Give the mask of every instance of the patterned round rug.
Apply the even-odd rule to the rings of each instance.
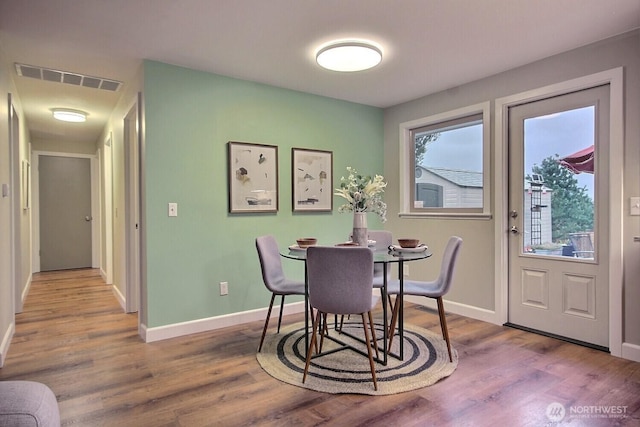
[[[449,362],[446,344],[442,336],[425,329],[405,324],[404,343],[404,361],[389,355],[387,367],[379,363],[375,363],[378,389],[374,390],[367,357],[350,349],[346,349],[312,359],[306,382],[302,383],[305,361],[304,321],[281,329],[280,334],[267,334],[262,350],[257,356],[257,360],[265,371],[278,380],[301,387],[327,393],[345,393],[379,395],[395,394],[429,386],[453,373],[458,363],[458,353],[452,348],[453,362]],[[330,328],[330,335],[366,352],[366,345]],[[362,324],[350,321],[345,323],[343,330],[356,337],[363,338]],[[322,353],[341,346],[325,338]],[[393,342],[392,353],[398,354],[399,350],[398,335]],[[381,347],[382,326],[377,324],[376,334]]]

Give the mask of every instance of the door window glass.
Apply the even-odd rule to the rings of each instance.
[[[523,252],[533,254],[593,259],[595,255],[594,222],[595,178],[595,106],[581,108],[525,119],[524,124],[524,221]]]

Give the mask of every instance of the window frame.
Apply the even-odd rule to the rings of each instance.
[[[400,217],[444,217],[467,218],[491,218],[490,203],[490,179],[491,175],[490,138],[490,123],[491,115],[490,102],[485,102],[429,116],[400,124],[400,166]],[[469,118],[469,122],[478,120],[477,116],[481,116],[483,128],[482,134],[483,194],[482,208],[414,208],[415,184],[415,150],[412,138],[415,130],[426,127],[437,127],[441,124],[445,127],[449,123]]]

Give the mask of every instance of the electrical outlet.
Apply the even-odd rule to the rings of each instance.
[[[171,217],[177,217],[178,215],[178,204],[176,203],[168,203],[168,216]]]
[[[220,289],[220,294],[221,296],[228,295],[228,282],[221,282],[219,283]]]
[[[410,273],[409,272],[409,265],[405,264],[403,267],[403,276],[405,277],[409,277]]]

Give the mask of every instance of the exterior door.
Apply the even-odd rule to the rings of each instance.
[[[607,348],[609,343],[608,237],[609,233],[608,204],[608,185],[609,85],[599,87],[511,107],[509,111],[509,306],[508,323]]]
[[[45,271],[80,268],[88,268],[92,267],[91,206],[91,166],[89,158],[81,158],[50,156],[40,155],[39,160],[40,261],[41,271]]]

